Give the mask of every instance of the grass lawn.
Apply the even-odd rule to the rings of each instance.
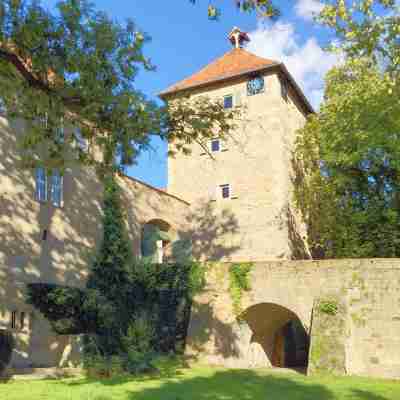
[[[364,400],[400,400],[400,382],[368,379],[364,378],[309,377],[288,373],[269,372],[265,370],[228,370],[197,366],[190,369],[179,370],[173,377],[131,379],[126,378],[107,380],[74,379],[38,381],[19,381],[0,384],[0,400],[41,400],[45,399],[58,400],[210,400]]]

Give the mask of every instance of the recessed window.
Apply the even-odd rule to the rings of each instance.
[[[227,199],[230,198],[231,194],[230,184],[225,184],[220,186],[221,190],[221,196],[223,199]]]
[[[3,98],[0,98],[0,114],[5,114],[7,110],[5,102]]]
[[[220,141],[219,139],[215,139],[211,141],[211,150],[212,152],[216,152],[220,151],[221,148]]]
[[[87,152],[88,150],[88,143],[84,136],[83,136],[82,132],[80,128],[76,128],[74,131],[73,136],[74,134],[74,142],[77,147],[83,152]]]
[[[42,167],[38,167],[36,170],[35,176],[36,184],[36,200],[43,202],[47,201],[47,177],[46,170]]]
[[[232,95],[228,95],[224,97],[224,109],[231,109],[233,106],[233,97]]]
[[[52,204],[56,207],[60,207],[62,206],[63,194],[63,178],[59,171],[58,170],[54,170],[51,177],[51,189],[50,191]]]
[[[250,79],[247,84],[247,92],[249,96],[264,92],[264,78],[261,76],[255,76]]]
[[[60,145],[64,144],[65,138],[65,134],[63,122],[61,122],[59,126],[55,129],[55,136],[56,142]]]
[[[21,312],[20,315],[20,328],[22,331],[25,327],[26,321],[26,316],[25,312]]]
[[[42,240],[45,241],[47,240],[47,233],[48,233],[47,229],[44,229],[42,233]]]
[[[13,311],[11,315],[11,327],[12,329],[16,329],[16,325],[17,311]]]

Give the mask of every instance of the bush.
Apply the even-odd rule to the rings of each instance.
[[[152,345],[155,335],[153,324],[147,319],[143,317],[139,317],[130,324],[127,334],[123,339],[123,342],[126,352],[125,365],[125,370],[131,374],[137,374],[154,370],[152,363],[156,355],[156,353]]]
[[[13,337],[11,333],[9,332],[0,330],[0,376],[3,374],[6,368],[10,362],[11,360],[13,350],[15,346],[15,342]]]

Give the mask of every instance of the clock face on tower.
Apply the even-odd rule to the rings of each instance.
[[[264,91],[264,78],[260,76],[257,76],[250,79],[247,84],[247,89],[248,95],[254,95],[260,93]]]

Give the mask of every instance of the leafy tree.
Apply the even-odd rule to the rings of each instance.
[[[309,240],[316,256],[339,257],[398,257],[400,253],[400,136],[400,89],[391,71],[383,72],[374,60],[369,59],[347,60],[345,65],[334,68],[327,76],[325,98],[319,114],[312,116],[298,136],[296,153],[299,160],[300,172],[304,167],[305,175],[299,180],[296,191],[296,197],[309,228]]]
[[[271,0],[233,0],[234,6],[240,10],[246,12],[256,12],[259,16],[272,18],[279,15],[279,10],[275,6]],[[208,15],[209,19],[213,20],[217,20],[221,14],[220,8],[217,6],[218,2],[212,1],[208,5]],[[188,0],[194,4],[200,0]]]
[[[353,1],[339,0],[331,0],[327,2],[318,19],[325,25],[333,29],[336,34],[336,38],[340,48],[351,58],[366,57],[370,57],[380,63],[381,67],[389,71],[400,73],[400,10],[399,3],[394,0],[357,0]]]
[[[40,0],[3,0],[0,4],[0,88],[3,103],[10,117],[24,119],[26,123],[26,134],[23,141],[24,159],[28,166],[40,163],[61,168],[67,163],[78,158],[83,165],[95,165],[102,176],[112,168],[122,168],[133,163],[140,152],[148,148],[151,135],[157,135],[175,143],[175,149],[183,149],[193,142],[203,143],[218,131],[221,135],[228,134],[234,124],[234,112],[223,112],[222,104],[203,97],[197,110],[176,98],[174,103],[177,107],[158,106],[135,88],[135,80],[139,71],[153,71],[154,67],[142,51],[149,38],[131,19],[123,24],[114,21],[103,12],[96,11],[91,3],[86,0],[60,0],[57,5],[57,13],[52,13],[43,7]],[[183,113],[187,125],[192,124],[192,131],[178,129]],[[62,126],[74,128],[74,134],[63,135]],[[78,145],[83,139],[88,143],[88,148]]]
[[[129,268],[132,261],[132,256],[126,231],[124,217],[120,200],[120,188],[114,179],[108,177],[105,187],[103,214],[103,240],[97,256],[91,268],[86,286],[86,295],[82,311],[89,317],[92,327],[89,331],[93,333],[90,341],[99,351],[102,356],[109,356],[117,354],[123,346],[122,335],[126,332],[135,312],[135,302],[131,292],[129,274]]]

